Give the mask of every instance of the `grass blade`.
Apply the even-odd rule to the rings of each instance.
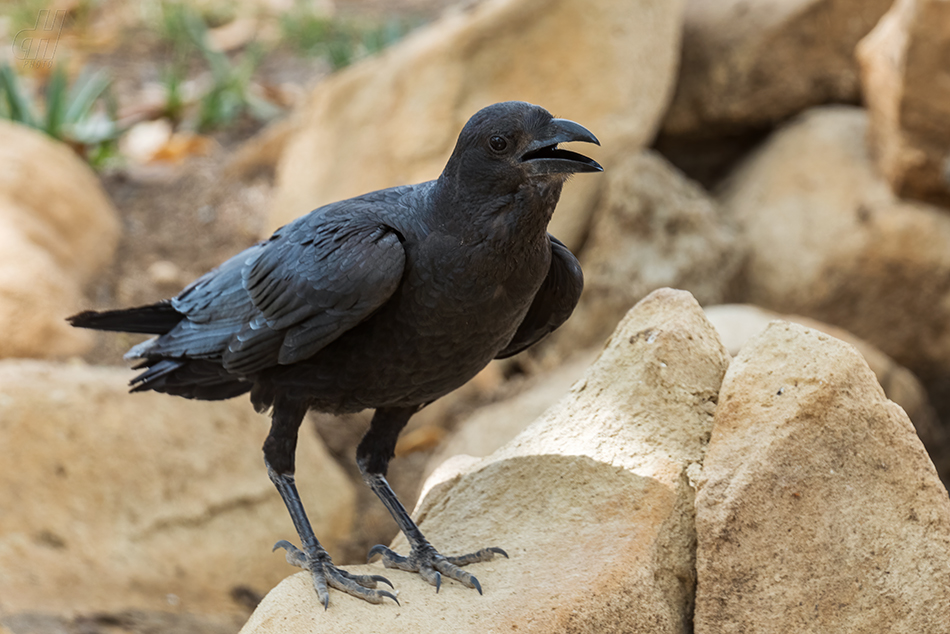
[[[23,90],[15,73],[9,63],[2,63],[0,67],[0,87],[5,95],[8,107],[8,113],[10,120],[32,127],[37,127],[33,108],[28,97]]]
[[[90,73],[83,71],[77,79],[70,92],[68,106],[65,112],[63,122],[68,125],[73,125],[88,117],[94,104],[103,94],[111,83],[111,79],[106,71],[100,69]]]

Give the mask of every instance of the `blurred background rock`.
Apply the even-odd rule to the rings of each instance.
[[[245,402],[201,404],[123,393],[128,371],[114,368],[135,337],[67,329],[63,317],[79,310],[145,303],[173,295],[190,280],[317,205],[371,190],[436,177],[468,115],[494,101],[523,98],[591,128],[603,143],[593,156],[607,167],[603,177],[571,180],[550,229],[579,255],[588,281],[573,320],[535,350],[490,366],[468,385],[424,410],[403,434],[391,472],[394,488],[411,505],[426,474],[455,452],[487,456],[569,391],[630,307],[658,287],[690,290],[709,315],[731,355],[778,314],[857,345],[890,398],[907,411],[945,483],[950,477],[950,107],[950,5],[943,0],[603,0],[262,0],[181,2],[169,0],[0,1],[0,180],[0,446],[16,459],[0,460],[0,622],[13,632],[234,632],[274,582],[292,570],[266,547],[266,521],[250,536],[240,522],[267,516],[274,501],[258,451],[268,426]],[[369,416],[312,416],[313,483],[300,488],[317,492],[333,480],[336,495],[309,505],[328,514],[321,534],[338,563],[363,562],[367,547],[392,539],[396,527],[359,480],[352,456]],[[235,489],[215,484],[202,496],[181,477],[207,478],[210,459]],[[206,448],[185,446],[180,425],[204,429]],[[210,563],[236,573],[201,574]]]

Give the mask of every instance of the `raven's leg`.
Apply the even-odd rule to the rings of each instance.
[[[491,560],[496,553],[508,557],[504,550],[496,547],[486,548],[471,554],[459,556],[443,556],[429,543],[390,487],[385,477],[389,461],[393,458],[397,437],[418,407],[405,408],[381,408],[376,411],[369,430],[357,448],[357,462],[364,480],[384,504],[410,543],[411,550],[408,557],[401,556],[385,546],[377,545],[370,550],[369,557],[379,553],[386,567],[418,572],[426,581],[435,586],[438,593],[441,583],[441,575],[444,574],[482,592],[479,582],[473,575],[459,568],[464,565]]]
[[[307,517],[295,485],[295,453],[298,431],[308,408],[303,402],[282,400],[277,402],[274,407],[270,432],[264,444],[264,456],[270,478],[278,490],[289,512],[302,544],[302,550],[284,539],[276,543],[274,549],[285,548],[288,563],[310,571],[318,599],[327,609],[329,602],[328,585],[373,603],[381,603],[386,596],[399,603],[392,593],[375,589],[378,581],[393,585],[380,575],[354,575],[332,565],[330,556],[318,541]]]

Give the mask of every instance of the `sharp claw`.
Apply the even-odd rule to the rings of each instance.
[[[371,578],[376,581],[385,583],[391,587],[392,588],[394,588],[394,585],[386,578],[382,576],[378,575],[371,575]]]
[[[311,568],[310,563],[306,554],[290,542],[285,540],[280,540],[273,546],[272,553],[278,549],[285,549],[285,560],[291,565],[307,570]]]
[[[391,598],[397,605],[401,605],[395,593],[375,589],[377,583],[381,582],[394,589],[392,582],[382,575],[355,575],[333,565],[325,551],[320,548],[316,552],[306,553],[287,540],[279,540],[271,550],[275,551],[280,548],[286,550],[286,557],[289,563],[310,571],[318,602],[323,604],[325,612],[329,607],[330,595],[327,587],[332,587],[372,603],[382,603],[385,598]],[[391,563],[392,558],[403,559],[384,546],[376,545],[370,550],[370,557],[376,554],[384,555],[384,563]]]
[[[475,589],[483,596],[483,591],[480,583],[474,576],[460,568],[468,564],[489,561],[495,554],[510,558],[504,549],[497,547],[488,547],[471,554],[451,557],[445,557],[430,546],[412,550],[408,557],[401,556],[385,546],[378,544],[369,549],[368,559],[381,554],[383,564],[388,568],[394,568],[419,573],[424,580],[436,588],[436,593],[440,592],[443,574],[471,588]],[[374,581],[381,581],[393,587],[387,579],[379,576],[369,576]]]

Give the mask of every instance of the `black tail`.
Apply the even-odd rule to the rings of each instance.
[[[67,320],[72,326],[100,330],[161,335],[173,329],[185,316],[173,308],[170,301],[166,300],[155,304],[133,308],[113,310],[100,312],[92,311],[87,311],[71,316]]]
[[[147,341],[129,351],[136,357],[144,357],[143,361],[133,369],[146,369],[131,381],[132,393],[151,390],[201,400],[218,400],[231,398],[250,391],[254,384],[248,380],[231,375],[216,361],[205,359],[191,359],[184,356],[176,358],[165,358],[160,355],[148,356]],[[169,300],[151,305],[99,312],[86,311],[68,318],[68,322],[73,326],[101,330],[162,335],[173,329],[185,316],[173,308]]]
[[[220,364],[208,360],[196,359],[166,359],[155,357],[136,365],[134,369],[148,368],[131,381],[132,392],[153,390],[159,392],[190,398],[204,400],[219,400],[228,399],[246,393],[252,389],[254,383],[229,374]]]

